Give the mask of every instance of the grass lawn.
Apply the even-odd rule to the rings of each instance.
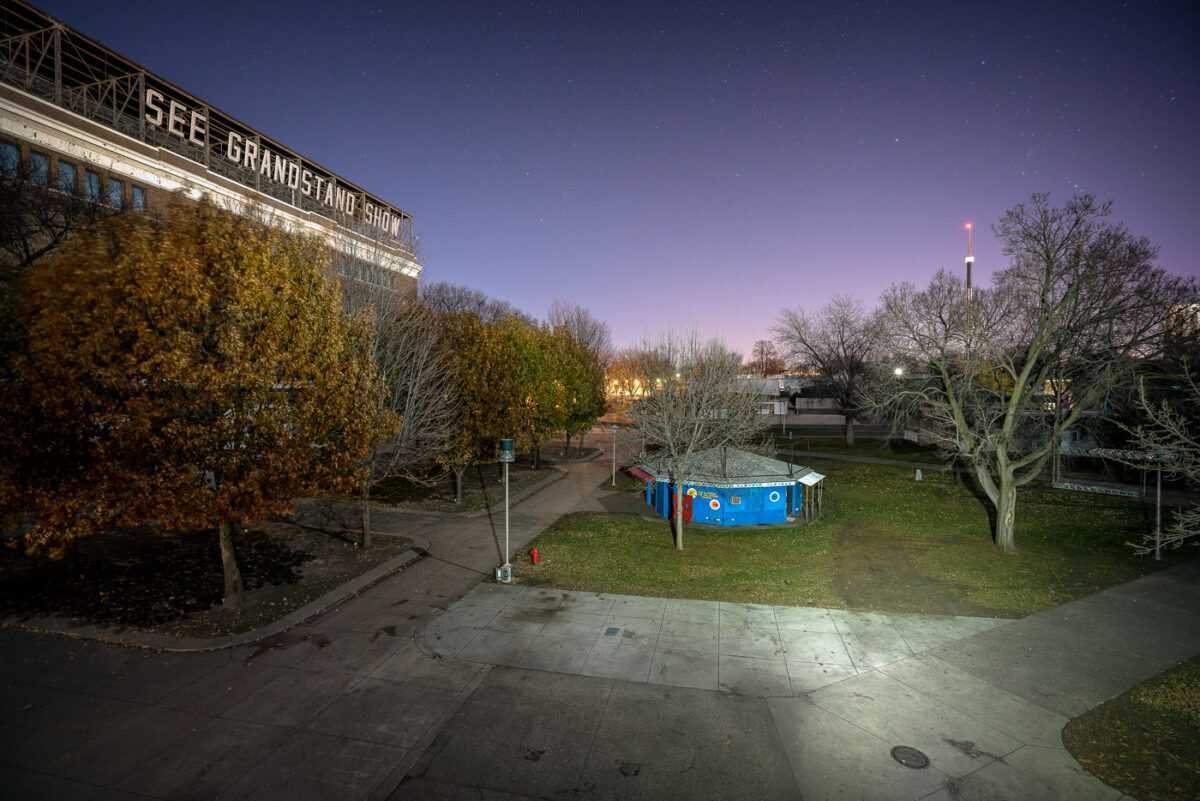
[[[927,471],[922,482],[914,482],[912,468],[860,463],[815,461],[813,467],[828,476],[823,517],[804,527],[734,531],[686,530],[684,552],[675,551],[667,522],[630,514],[585,513],[566,516],[530,544],[540,550],[541,564],[532,567],[525,552],[517,572],[523,582],[564,588],[670,597],[892,611],[1015,617],[1050,608],[1199,553],[1195,545],[1172,553],[1161,563],[1133,556],[1125,541],[1138,539],[1152,520],[1154,508],[1139,501],[1050,491],[1038,486],[1023,487],[1018,496],[1016,554],[999,554],[991,543],[988,510],[953,474]]]
[[[1199,656],[1134,687],[1069,722],[1063,732],[1063,743],[1084,768],[1113,788],[1144,801],[1191,801],[1200,787],[1200,658]]]
[[[793,447],[798,454],[805,451],[862,457],[870,457],[909,462],[940,464],[944,462],[927,448],[907,441],[857,438],[852,449],[845,446],[843,437],[783,437],[776,433],[773,437],[780,458],[786,460]],[[798,461],[804,461],[804,457],[799,457]]]

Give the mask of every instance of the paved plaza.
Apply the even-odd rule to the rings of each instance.
[[[1061,745],[1061,727],[1074,716],[1200,651],[1200,564],[1185,564],[1021,620],[883,614],[567,592],[491,583],[498,533],[491,520],[423,517],[378,511],[378,528],[423,542],[406,567],[367,588],[352,587],[268,631],[234,640],[170,641],[124,631],[71,630],[59,634],[0,628],[0,786],[4,799],[677,799],[1098,800],[1123,797],[1084,772]],[[514,550],[567,511],[601,509],[609,465],[586,462],[511,511]],[[891,757],[897,745],[917,749],[929,759],[926,767],[906,767]]]
[[[428,625],[425,644],[438,655],[467,661],[724,692],[752,697],[788,697],[801,695],[1010,622],[1001,619],[878,613],[571,592],[492,584],[478,586]]]

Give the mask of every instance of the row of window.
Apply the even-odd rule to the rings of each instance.
[[[370,262],[363,258],[341,253],[340,257],[341,271],[342,276],[389,289],[395,289],[395,274],[391,271]]]
[[[125,181],[110,177],[106,179],[98,172],[84,167],[83,174],[83,193],[88,200],[99,203],[106,203],[116,209],[130,209],[144,212],[146,204],[146,189],[133,184],[127,196]],[[27,179],[33,184],[46,187],[53,187],[66,194],[79,194],[79,178],[77,165],[60,157],[53,160],[56,167],[53,184],[51,175],[52,159],[49,155],[30,149],[29,154]],[[21,170],[20,149],[14,144],[0,140],[0,175],[7,177],[19,177]]]

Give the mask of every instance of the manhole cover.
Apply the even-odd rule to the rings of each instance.
[[[896,746],[891,749],[890,753],[893,759],[904,766],[912,768],[924,768],[928,766],[929,762],[928,757],[922,752],[914,748],[907,746]]]

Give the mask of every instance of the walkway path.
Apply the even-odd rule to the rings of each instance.
[[[1023,620],[1003,622],[787,609],[530,591],[485,583],[498,559],[503,522],[380,515],[376,521],[429,542],[428,556],[314,620],[261,642],[206,653],[170,654],[7,629],[0,631],[0,784],[5,799],[260,798],[308,799],[531,798],[670,799],[1118,799],[1120,795],[1083,773],[1061,746],[1059,731],[1067,719],[1200,650],[1200,566],[1178,567]],[[512,510],[514,551],[565,511],[592,507],[609,465],[572,465],[570,476]],[[924,769],[905,768],[888,755],[896,744],[918,748],[931,760]]]

